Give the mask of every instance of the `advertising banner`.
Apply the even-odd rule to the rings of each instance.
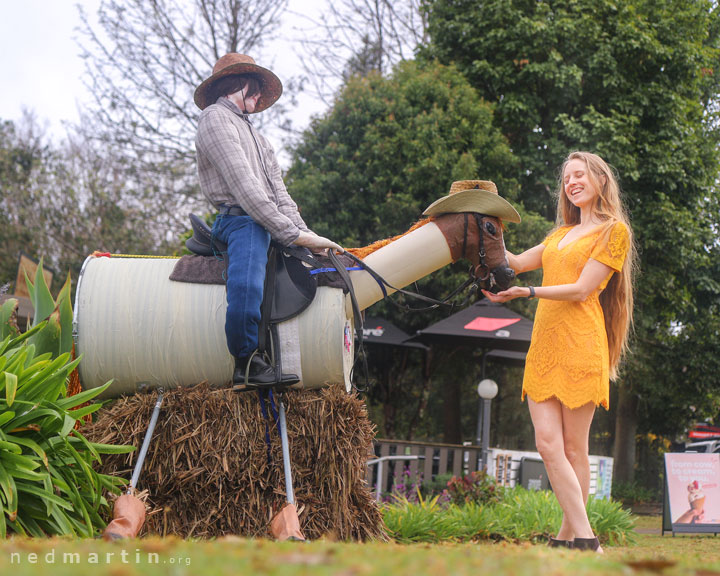
[[[698,453],[667,453],[665,457],[665,466],[666,514],[669,518],[673,532],[707,532],[716,533],[720,532],[720,454]]]

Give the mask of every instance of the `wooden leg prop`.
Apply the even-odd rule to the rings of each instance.
[[[113,519],[106,528],[103,534],[104,540],[116,540],[137,537],[145,521],[145,504],[133,494],[138,481],[141,471],[158,418],[163,399],[163,391],[160,390],[142,446],[133,473],[127,492],[116,500],[113,513]]]
[[[292,476],[284,405],[281,396],[279,398],[279,422],[283,460],[287,503],[282,509],[271,521],[271,532],[276,539],[282,541],[289,540],[304,541],[305,538],[301,531],[298,514],[295,503],[292,481]]]
[[[103,539],[108,540],[117,540],[122,539],[135,538],[144,524],[145,518],[145,504],[135,496],[130,494],[122,494],[116,501],[114,507],[113,519],[106,528],[103,534]]]

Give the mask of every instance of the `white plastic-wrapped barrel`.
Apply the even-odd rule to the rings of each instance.
[[[79,368],[81,383],[86,390],[114,381],[104,396],[113,397],[161,387],[170,388],[192,386],[207,380],[211,386],[228,386],[232,378],[233,360],[227,349],[224,329],[226,305],[225,286],[169,281],[177,258],[105,257],[87,258],[78,281],[75,303],[74,333],[77,353],[83,356]],[[301,380],[295,387],[309,389],[342,384],[349,392],[354,350],[353,320],[349,298],[341,289],[321,287],[311,305],[300,315],[279,325],[279,345],[283,372],[297,374]],[[403,287],[449,263],[451,259],[449,248],[437,225],[429,223],[368,256],[364,261],[395,287]],[[361,311],[382,298],[382,291],[376,281],[365,271],[350,272]]]

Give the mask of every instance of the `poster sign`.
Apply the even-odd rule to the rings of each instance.
[[[602,499],[611,500],[612,471],[613,467],[613,458],[597,457],[597,464],[596,485],[595,496],[596,499]]]
[[[667,512],[673,532],[707,532],[716,533],[720,532],[720,454],[704,453],[667,453],[665,457],[665,483]]]

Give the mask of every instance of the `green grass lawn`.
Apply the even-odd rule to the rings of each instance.
[[[90,540],[46,540],[12,539],[0,542],[0,574],[58,576],[88,574],[109,574],[113,576],[201,574],[239,576],[256,574],[361,576],[375,574],[403,576],[407,574],[453,575],[504,574],[518,576],[535,574],[571,576],[617,574],[637,575],[660,573],[667,575],[720,576],[720,536],[662,536],[658,534],[639,534],[636,546],[606,548],[606,556],[563,550],[551,550],[543,545],[500,543],[403,545],[392,543],[375,543],[361,544],[320,541],[309,543],[286,542],[278,543],[267,540],[252,540],[230,537],[213,541],[185,541],[173,538],[150,538],[122,543],[108,543]],[[638,530],[660,530],[660,518],[639,517]],[[77,553],[78,563],[62,562],[65,553]],[[36,563],[31,563],[35,553]]]

